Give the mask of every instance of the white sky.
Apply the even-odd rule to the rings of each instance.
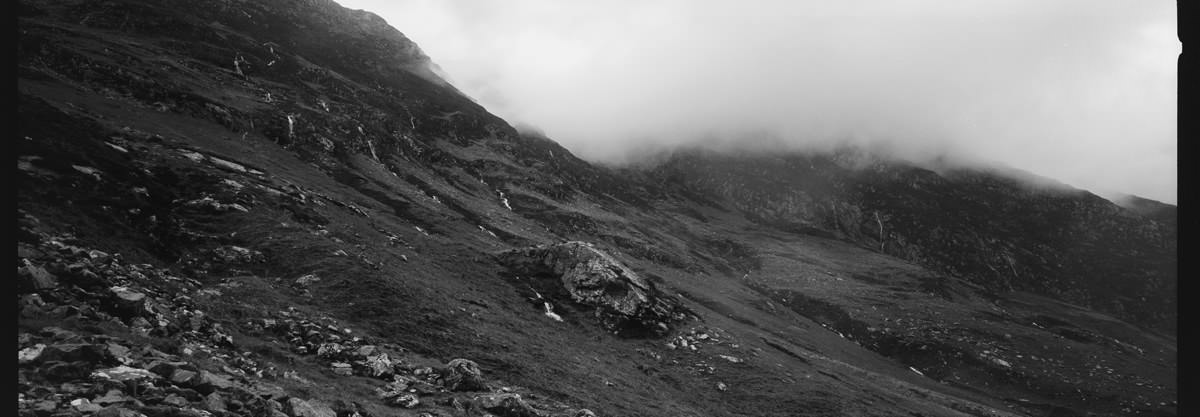
[[[509,122],[534,125],[585,160],[624,162],[653,146],[667,146],[713,136],[732,141],[747,132],[768,132],[793,147],[818,147],[849,140],[884,143],[911,159],[945,154],[965,160],[991,160],[1106,195],[1125,192],[1175,204],[1177,177],[1176,117],[1177,60],[1181,47],[1176,35],[1175,2],[1167,0],[866,0],[844,1],[774,0],[616,0],[594,1],[540,0],[337,0],[346,7],[374,11],[415,42],[442,68],[451,83]]]

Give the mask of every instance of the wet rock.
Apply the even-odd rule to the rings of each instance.
[[[629,330],[639,333],[665,334],[666,323],[683,320],[685,311],[676,301],[663,295],[650,283],[609,255],[584,242],[567,242],[501,252],[496,255],[497,260],[518,275],[533,277],[556,277],[574,302],[594,307],[602,325],[609,330]]]
[[[443,377],[443,385],[448,389],[452,391],[484,391],[488,389],[477,364],[469,360],[460,358],[449,361]]]
[[[307,401],[296,398],[289,398],[286,403],[284,408],[288,415],[292,417],[336,417],[336,414],[332,408],[318,400],[311,400]]]
[[[476,404],[482,409],[499,417],[542,417],[543,415],[534,409],[517,394],[507,393],[500,394],[490,394],[475,398]]]

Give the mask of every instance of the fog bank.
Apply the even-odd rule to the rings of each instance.
[[[339,0],[344,6],[374,11],[422,47],[454,85],[509,122],[534,125],[584,159],[613,163],[635,158],[648,148],[703,141],[736,142],[748,137],[767,137],[791,147],[824,149],[843,143],[881,143],[911,159],[939,155],[1003,163],[1101,194],[1130,193],[1172,203],[1176,202],[1176,61],[1181,48],[1176,35],[1174,1],[1133,2],[1124,0],[988,1],[866,0],[857,2],[628,0],[588,2],[545,0],[477,1],[463,0]]]

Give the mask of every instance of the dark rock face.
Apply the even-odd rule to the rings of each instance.
[[[545,245],[503,252],[497,255],[498,260],[516,274],[534,277],[557,278],[574,302],[593,307],[604,328],[615,331],[650,332],[658,334],[666,333],[671,323],[684,319],[684,312],[679,304],[662,293],[637,274],[610,256],[586,242],[566,242],[561,244]]]

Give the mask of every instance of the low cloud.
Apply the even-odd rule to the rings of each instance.
[[[510,122],[533,125],[586,160],[613,163],[628,162],[649,149],[710,140],[734,145],[750,138],[766,138],[795,148],[826,148],[845,143],[881,144],[912,160],[943,155],[964,160],[990,161],[1029,171],[1102,194],[1131,193],[1172,203],[1176,202],[1176,61],[1181,48],[1176,35],[1175,2],[1131,2],[1123,0],[993,1],[870,0],[857,2],[628,0],[583,3],[551,0],[476,1],[466,0],[340,0],[344,6],[374,11],[419,44],[458,88]]]

